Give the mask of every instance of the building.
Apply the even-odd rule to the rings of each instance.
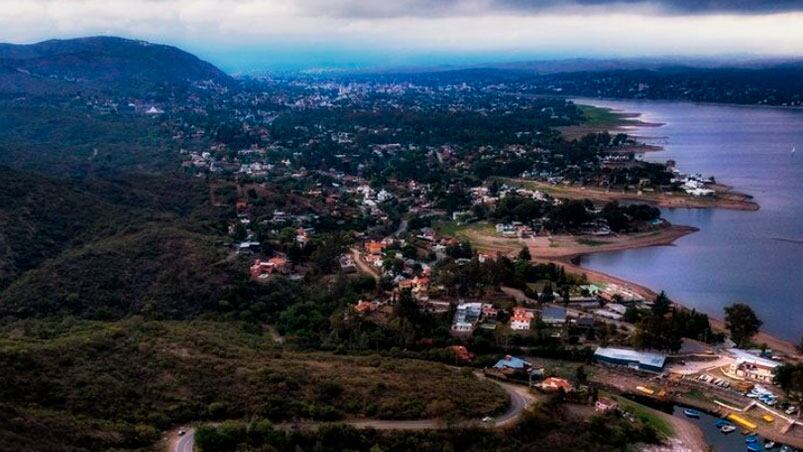
[[[382,242],[376,241],[369,241],[365,243],[365,247],[366,251],[370,254],[375,254],[373,255],[381,254],[385,247]]]
[[[379,307],[379,303],[375,301],[371,300],[359,300],[355,307],[354,306],[355,311],[361,314],[365,314],[374,311]]]
[[[605,412],[612,411],[618,409],[618,402],[612,399],[605,397],[599,397],[595,404],[595,411],[600,412]]]
[[[477,302],[473,302],[469,303],[461,303],[457,306],[452,326],[451,328],[453,333],[469,333],[473,332],[475,326],[479,320],[482,314],[482,309],[483,303]]]
[[[757,356],[739,349],[730,349],[729,352],[734,356],[735,360],[728,368],[728,372],[731,376],[742,379],[747,379],[770,383],[774,380],[776,371],[781,364],[773,360]]]
[[[638,370],[654,372],[663,372],[667,356],[655,353],[643,352],[634,350],[621,348],[614,348],[598,347],[593,356],[597,362],[614,365],[626,366]]]
[[[541,317],[542,322],[548,325],[562,325],[566,323],[567,319],[567,311],[564,307],[551,306],[547,306],[542,310]]]
[[[510,355],[506,355],[495,364],[493,368],[502,373],[508,375],[518,373],[525,373],[532,367],[531,363],[521,358],[515,357]]]
[[[286,258],[279,256],[275,256],[265,261],[256,258],[254,263],[250,268],[250,274],[253,279],[263,279],[274,273],[280,273],[285,274],[289,272],[289,265]]]
[[[566,393],[568,393],[574,390],[573,386],[568,380],[561,378],[553,377],[549,377],[544,379],[540,386],[542,390],[549,392],[556,392],[562,390]]]
[[[473,360],[474,356],[465,346],[455,345],[450,347],[450,348],[454,354],[456,359],[461,362],[469,362]]]
[[[513,307],[513,313],[510,319],[510,326],[511,330],[518,331],[529,331],[530,329],[531,323],[534,318],[534,314],[526,309],[522,307]]]

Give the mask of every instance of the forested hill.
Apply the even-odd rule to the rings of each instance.
[[[788,63],[764,68],[709,68],[670,67],[652,70],[624,70],[554,74],[536,77],[529,82],[529,91],[543,93],[558,93],[566,95],[619,98],[676,100],[701,102],[785,106],[803,106],[803,64]]]
[[[0,93],[65,94],[80,92],[106,92],[110,91],[139,93],[166,87],[180,87],[195,83],[212,82],[225,85],[231,83],[231,78],[213,65],[175,47],[113,37],[89,37],[69,40],[50,40],[30,45],[0,44]]]
[[[386,71],[378,74],[352,74],[347,76],[358,78],[378,78],[383,80],[410,81],[421,84],[464,83],[477,86],[496,83],[495,89],[524,94],[640,99],[675,100],[752,105],[803,106],[803,62],[798,61],[708,66],[680,62],[662,63],[647,60],[641,64],[634,60],[620,65],[604,60],[583,60],[562,62],[496,65],[433,71],[397,72]]]

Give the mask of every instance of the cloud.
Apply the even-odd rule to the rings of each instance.
[[[532,15],[551,14],[557,12],[592,13],[598,14],[611,13],[641,12],[653,14],[675,15],[730,14],[768,14],[803,11],[803,0],[567,0],[376,0],[296,0],[297,7],[308,14],[341,17],[374,18],[407,17],[449,17],[506,14],[523,14]]]
[[[542,56],[578,56],[711,55],[729,53],[803,56],[803,12],[799,2],[781,0],[762,2],[745,1],[637,0],[575,0],[567,3],[555,0],[23,0],[0,0],[0,42],[31,42],[47,39],[103,34],[124,36],[178,45],[235,69],[239,60],[276,62],[280,58],[320,62],[357,61],[367,64],[404,63],[414,57],[431,61],[459,54],[481,60],[506,58],[523,59]]]

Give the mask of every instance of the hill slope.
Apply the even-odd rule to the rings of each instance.
[[[0,93],[62,94],[83,91],[108,91],[141,92],[161,87],[182,87],[194,82],[209,81],[225,85],[231,82],[231,78],[213,65],[175,47],[113,37],[89,37],[64,40],[51,40],[29,45],[0,44]]]

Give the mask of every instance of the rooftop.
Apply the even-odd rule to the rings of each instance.
[[[528,362],[520,358],[515,357],[508,355],[498,361],[493,367],[499,369],[507,368],[520,369],[524,369],[530,366]]]
[[[611,348],[599,347],[595,352],[595,356],[600,356],[612,359],[626,361],[634,361],[644,365],[655,367],[663,368],[666,358],[666,356],[657,353],[643,352],[629,349],[617,348]]]
[[[778,362],[770,359],[760,357],[740,349],[733,348],[728,350],[736,359],[741,361],[746,362],[764,367],[773,368],[777,367],[782,364]]]

